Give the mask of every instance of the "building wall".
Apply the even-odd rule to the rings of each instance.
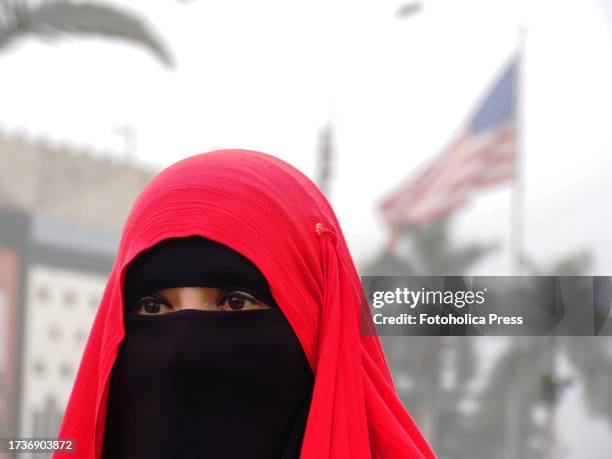
[[[16,343],[16,330],[17,304],[19,273],[19,260],[16,251],[9,247],[0,247],[0,436],[8,436],[13,429],[11,425],[11,416],[15,409],[15,373],[17,364]]]
[[[52,437],[56,436],[80,360],[118,245],[121,230],[134,200],[158,171],[137,164],[20,135],[9,135],[0,131],[0,246],[4,254],[12,253],[18,267],[11,265],[6,257],[0,259],[0,337],[4,344],[0,344],[0,431],[7,425],[3,436],[38,437]],[[17,286],[9,287],[6,279],[15,275]]]
[[[79,222],[107,229],[117,229],[121,228],[135,198],[158,171],[140,165],[100,155],[86,150],[70,149],[60,145],[16,135],[10,136],[0,134],[0,207],[10,207],[24,210],[28,212],[53,216],[69,222]]]
[[[5,411],[3,416],[4,422],[0,427],[2,436],[7,437],[14,437],[18,429],[18,422],[17,417],[20,394],[21,337],[23,307],[24,303],[24,282],[27,263],[24,259],[29,238],[30,230],[30,219],[26,213],[15,210],[0,209],[0,245],[2,254],[0,261],[1,280],[4,299],[4,313],[0,319],[0,339],[5,343],[4,348],[6,352],[4,363],[0,369],[2,376],[0,386],[0,411]]]
[[[23,311],[21,378],[21,401],[18,414],[19,424],[19,435],[23,437],[56,437],[64,410],[67,403],[77,370],[113,261],[119,240],[118,232],[103,230],[94,226],[67,222],[60,219],[43,215],[32,215],[30,221],[29,243],[24,258],[27,268],[24,278],[25,289]]]
[[[69,396],[83,351],[104,289],[106,278],[100,275],[85,274],[74,271],[44,266],[31,266],[29,271],[26,292],[27,313],[25,317],[23,371],[20,437],[55,437]]]

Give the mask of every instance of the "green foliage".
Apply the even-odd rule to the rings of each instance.
[[[554,435],[556,407],[562,399],[565,389],[573,384],[581,383],[584,389],[583,396],[592,413],[603,417],[612,425],[612,355],[609,351],[612,347],[611,337],[569,336],[552,336],[548,337],[517,337],[496,362],[486,386],[479,398],[474,428],[477,436],[492,440],[478,444],[479,449],[475,457],[493,457],[502,449],[514,448],[508,457],[525,459],[551,457],[558,448],[558,440]],[[562,256],[548,266],[539,265],[527,256],[523,256],[522,265],[528,274],[535,276],[582,276],[591,269],[593,258],[589,250],[585,249]],[[575,282],[570,292],[564,285],[563,298],[566,308],[572,300],[580,306],[580,301],[591,296],[593,285],[588,282]],[[563,379],[557,374],[555,362],[563,355],[578,375],[572,379]],[[512,403],[516,405],[514,415],[508,417],[508,407],[502,402],[518,389],[518,395]],[[535,423],[535,414],[538,409],[546,413],[543,420]],[[554,434],[546,434],[551,428]],[[512,424],[519,426],[513,430]]]
[[[3,0],[0,4],[0,51],[29,36],[50,39],[62,38],[66,36],[94,36],[120,40],[141,46],[148,50],[166,67],[171,68],[175,65],[173,57],[156,32],[138,15],[118,7],[103,3],[84,2],[80,3],[65,0],[55,1],[31,2],[23,0]]]
[[[440,458],[469,458],[472,442],[465,442],[470,437],[473,421],[469,406],[473,405],[475,395],[470,387],[476,376],[476,360],[473,337],[410,336],[406,337],[386,336],[381,338],[390,367],[393,373],[398,394],[423,431]],[[391,276],[462,275],[476,262],[499,247],[498,243],[483,244],[477,243],[458,245],[452,241],[450,232],[451,220],[450,216],[423,226],[408,226],[404,228],[396,253],[383,252],[371,262],[364,264],[361,273],[365,275]]]
[[[431,275],[435,276],[448,275],[458,276],[463,274],[474,264],[484,257],[500,248],[500,242],[482,243],[470,243],[459,246],[452,241],[450,231],[453,216],[449,216],[424,225],[406,225],[402,230],[402,236],[395,253],[383,252],[370,262],[363,265],[363,275]]]
[[[480,337],[387,336],[381,337],[399,395],[441,459],[486,459],[496,457],[530,459],[552,457],[558,446],[554,434],[556,406],[562,400],[566,388],[573,384],[582,383],[585,400],[592,413],[602,417],[612,424],[612,338],[605,337],[512,337],[509,346],[503,337]],[[452,241],[449,217],[427,225],[405,227],[395,253],[382,253],[372,261],[363,265],[362,274],[383,276],[440,275],[463,275],[469,267],[499,247],[498,243],[457,245]],[[520,261],[525,274],[536,276],[583,276],[592,268],[593,256],[589,250],[584,249],[562,256],[548,265],[541,265],[523,253]],[[477,353],[488,346],[495,346],[501,349],[483,385],[477,378]],[[593,284],[575,282],[569,290],[564,285],[562,307],[580,304],[580,300],[592,294]],[[563,354],[578,374],[572,379],[561,379],[556,371],[554,362]],[[534,278],[534,291],[519,292],[525,302],[528,298],[533,307],[548,308],[538,297],[538,279]]]

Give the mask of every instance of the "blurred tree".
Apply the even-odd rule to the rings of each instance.
[[[504,459],[558,458],[560,448],[555,436],[556,410],[564,390],[570,383],[581,382],[587,405],[595,415],[603,416],[612,426],[612,353],[612,338],[605,337],[514,337],[495,362],[483,388],[474,388],[476,374],[475,337],[405,337],[383,336],[382,340],[400,397],[418,422],[440,458],[449,459],[487,459],[493,457]],[[395,253],[383,253],[370,262],[363,265],[362,274],[383,276],[438,275],[462,275],[471,265],[496,248],[498,244],[473,244],[457,247],[450,241],[450,218],[419,227],[405,227]],[[524,254],[520,263],[529,275],[580,276],[589,271],[592,264],[592,253],[586,249],[562,257],[544,268]],[[563,354],[575,369],[576,381],[560,378],[556,369],[556,361]],[[592,294],[593,284],[577,282],[573,292],[564,291],[564,297],[589,298]],[[479,346],[497,345],[505,338],[488,337],[478,342]]]
[[[419,13],[423,10],[423,6],[422,2],[418,1],[413,1],[402,4],[395,11],[395,16],[399,19],[403,19],[411,17]]]
[[[123,9],[106,3],[82,2],[78,3],[66,0],[36,2],[29,0],[0,0],[0,51],[5,50],[16,42],[30,36],[34,36],[52,39],[63,37],[67,35],[78,36],[98,36],[125,41],[144,47],[168,68],[174,67],[174,59],[156,32],[139,16]]]
[[[476,375],[476,360],[474,350],[474,338],[467,336],[381,336],[400,398],[423,430],[424,434],[440,458],[455,459],[471,457],[469,453],[472,442],[468,442],[471,413],[475,398],[469,386]],[[499,247],[498,243],[475,243],[458,246],[451,241],[450,227],[452,219],[451,215],[423,226],[407,226],[403,228],[400,240],[394,253],[383,252],[373,260],[363,265],[361,275],[382,276],[437,276],[446,275],[461,276],[476,262]]]
[[[586,403],[593,413],[603,417],[612,425],[612,391],[609,384],[612,379],[612,355],[609,351],[612,345],[612,339],[607,336],[555,336],[515,337],[495,364],[485,387],[478,398],[478,405],[471,428],[473,435],[487,440],[474,443],[474,458],[498,457],[509,459],[553,458],[559,456],[560,447],[555,436],[556,422],[556,410],[564,390],[570,383],[581,382]],[[573,276],[583,275],[591,268],[592,255],[587,249],[561,257],[548,268],[542,267],[526,256],[520,261],[530,275]],[[592,282],[576,283],[573,291],[563,291],[563,298],[592,298],[594,286]],[[573,368],[576,381],[559,377],[555,364],[562,354]]]
[[[477,409],[471,420],[470,430],[472,437],[480,440],[473,442],[472,453],[474,458],[483,458],[494,457],[502,459],[516,458],[527,459],[542,457],[542,449],[543,427],[536,422],[533,415],[532,408],[537,406],[540,401],[540,374],[537,370],[544,366],[545,337],[516,337],[506,351],[497,358],[484,389],[479,395]],[[496,338],[487,336],[486,340],[491,340]]]
[[[450,227],[453,219],[452,214],[441,219],[422,225],[407,225],[403,227],[400,239],[393,253],[383,252],[372,261],[364,265],[364,275],[367,271],[371,275],[396,275],[407,276],[411,275],[432,276],[453,275],[458,276],[464,274],[468,268],[485,256],[501,247],[499,242],[487,243],[475,243],[458,246],[451,241]]]

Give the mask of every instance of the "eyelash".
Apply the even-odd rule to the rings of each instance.
[[[173,310],[173,308],[170,302],[167,298],[160,294],[155,294],[144,297],[137,301],[133,311],[139,311],[145,307],[149,303],[153,302],[160,303],[169,308]],[[222,295],[216,306],[219,306],[225,303],[229,299],[235,297],[243,299],[250,302],[254,304],[261,304],[258,300],[251,296],[247,294],[243,293],[239,291],[228,291]],[[153,315],[157,313],[147,313]]]
[[[230,291],[222,295],[220,303],[218,303],[218,306],[225,303],[229,298],[234,297],[240,298],[249,301],[254,304],[259,304],[259,302],[254,298],[249,295],[242,293],[238,291]]]

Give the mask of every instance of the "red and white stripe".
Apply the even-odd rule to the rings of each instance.
[[[515,176],[517,152],[517,139],[515,122],[511,121],[494,130],[475,136],[465,133],[461,135],[443,151],[415,171],[382,202],[381,209],[385,219],[393,228],[404,224],[422,224],[438,219],[465,204],[473,192],[486,187],[513,180]]]

